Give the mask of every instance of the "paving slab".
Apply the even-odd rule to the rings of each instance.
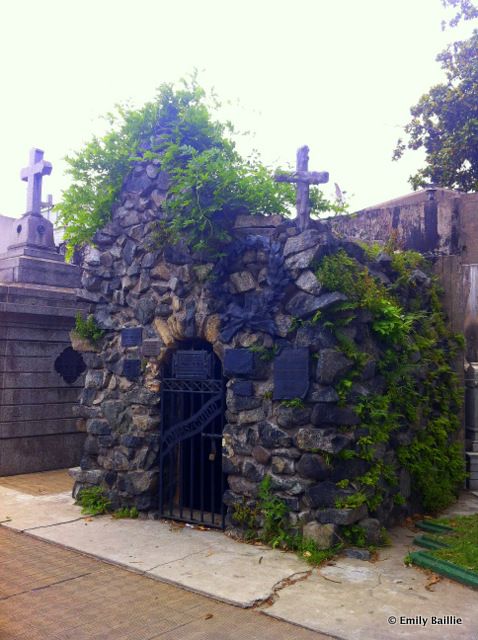
[[[18,531],[22,531],[40,527],[50,526],[74,520],[82,517],[79,507],[74,505],[71,495],[71,491],[53,494],[47,494],[33,495],[16,490],[9,487],[0,485],[0,524]]]
[[[129,520],[116,520],[109,516],[99,516],[32,530],[32,534],[41,539],[47,540],[144,573],[176,585],[243,607],[249,607],[270,597],[279,582],[307,573],[307,566],[293,555],[261,546],[247,545],[231,539],[220,532],[172,526],[165,521]]]
[[[433,584],[435,579],[432,574],[413,567],[406,567],[402,560],[413,547],[415,533],[404,528],[392,530],[392,546],[381,550],[377,562],[366,562],[342,557],[312,572],[309,578],[283,589],[273,604],[263,612],[268,615],[299,624],[319,632],[331,634],[347,640],[393,640],[397,639],[430,640],[478,640],[478,592],[446,579],[441,579]],[[449,616],[445,624],[440,624],[438,619],[444,620],[444,616]],[[458,618],[462,618],[462,624],[455,624]]]

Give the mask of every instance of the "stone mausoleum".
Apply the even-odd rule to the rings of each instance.
[[[192,253],[185,243],[172,247],[155,245],[155,230],[169,186],[169,179],[156,162],[137,165],[125,184],[111,221],[97,235],[85,255],[80,301],[94,305],[96,321],[107,331],[102,343],[82,352],[87,371],[78,411],[87,434],[81,468],[73,471],[76,481],[75,490],[92,485],[104,486],[114,507],[135,505],[139,510],[155,510],[159,515],[224,528],[234,526],[235,505],[246,505],[257,496],[259,484],[267,474],[271,480],[271,490],[288,504],[293,522],[317,521],[334,527],[362,522],[370,516],[365,503],[349,509],[338,506],[354,492],[343,481],[366,472],[367,463],[340,454],[359,438],[356,403],[384,388],[379,363],[383,350],[371,330],[371,315],[362,312],[342,329],[348,341],[367,356],[362,371],[344,402],[336,392],[340,382],[354,366],[325,322],[312,321],[348,299],[342,292],[324,289],[313,271],[322,257],[342,252],[367,267],[372,276],[387,284],[398,278],[385,254],[372,259],[336,222],[292,221],[279,216],[236,215],[230,224],[232,240],[224,257],[211,261],[206,256]],[[415,500],[408,470],[400,467],[395,448],[413,437],[405,426],[380,451],[381,458],[397,469],[398,485],[384,488],[383,500],[372,515],[384,524],[404,515]],[[418,270],[411,285],[427,307],[430,278]],[[393,497],[400,492],[406,506]],[[404,306],[409,294],[403,290]]]
[[[52,223],[42,215],[41,185],[43,177],[51,172],[51,164],[43,159],[43,151],[32,149],[29,166],[20,175],[28,184],[26,213],[18,219],[0,216],[0,475],[8,475],[68,467],[79,463],[85,435],[77,429],[78,421],[72,413],[83,384],[85,366],[81,356],[72,350],[69,333],[74,325],[76,313],[83,308],[76,300],[75,289],[80,283],[80,270],[76,265],[66,264],[55,243]]]

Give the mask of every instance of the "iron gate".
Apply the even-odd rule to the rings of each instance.
[[[213,353],[205,349],[197,350],[177,350],[173,353],[171,363],[164,369],[161,386],[161,419],[159,507],[161,517],[205,525],[223,529],[225,522],[225,508],[223,502],[225,482],[222,466],[222,437],[224,422],[224,386],[221,363]]]

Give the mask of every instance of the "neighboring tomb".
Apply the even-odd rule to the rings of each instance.
[[[76,313],[81,307],[76,300],[75,289],[80,280],[79,267],[65,263],[54,244],[52,223],[41,215],[41,179],[51,172],[51,165],[43,160],[43,152],[33,148],[30,157],[30,164],[22,173],[22,179],[28,182],[27,211],[20,219],[0,217],[0,260],[0,476],[67,467],[78,463],[85,436],[77,427],[82,425],[72,413],[84,380],[84,364],[80,355],[71,350],[69,333],[73,326]]]

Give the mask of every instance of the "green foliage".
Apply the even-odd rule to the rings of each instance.
[[[447,187],[464,191],[476,191],[478,187],[478,155],[476,151],[478,144],[478,31],[475,29],[471,37],[465,40],[454,42],[443,51],[436,58],[445,73],[445,81],[434,86],[410,109],[411,119],[405,127],[406,142],[399,138],[393,157],[394,161],[399,159],[407,149],[415,150],[424,149],[426,166],[408,179],[415,190],[426,185],[429,181],[441,187]],[[449,26],[454,26],[461,21],[478,18],[478,8],[469,0],[443,0],[444,6],[456,9],[456,13],[449,21]]]
[[[448,24],[449,27],[456,27],[462,20],[466,21],[474,19],[478,17],[478,9],[474,3],[470,0],[442,0],[442,5],[446,8],[450,8],[456,11],[453,17],[449,19]],[[447,25],[446,21],[442,21],[442,29],[445,29]]]
[[[343,545],[336,545],[329,549],[319,549],[317,545],[313,540],[305,538],[293,530],[290,525],[288,507],[284,501],[272,493],[270,476],[266,476],[260,484],[257,501],[254,505],[249,504],[244,497],[242,503],[234,505],[233,519],[238,524],[243,527],[246,540],[258,540],[269,545],[274,548],[279,548],[296,552],[300,557],[310,564],[317,566],[337,554]]]
[[[343,322],[344,314],[366,309],[372,316],[370,327],[382,344],[379,371],[386,383],[384,392],[363,397],[355,406],[360,422],[360,435],[352,449],[344,449],[337,455],[341,459],[361,458],[368,463],[368,471],[352,480],[359,493],[351,497],[348,505],[342,499],[337,506],[352,506],[355,500],[365,500],[371,512],[378,507],[388,489],[398,486],[398,463],[384,464],[380,453],[396,431],[413,428],[414,438],[409,445],[397,448],[398,462],[410,471],[414,487],[421,497],[424,508],[430,511],[440,510],[452,502],[464,478],[464,465],[460,444],[455,441],[458,430],[461,399],[460,387],[451,365],[462,340],[449,332],[442,312],[438,287],[432,278],[427,292],[428,300],[423,300],[423,288],[418,294],[411,284],[411,273],[418,268],[427,269],[423,257],[414,252],[393,252],[392,265],[398,276],[394,284],[386,286],[371,276],[367,269],[341,250],[334,255],[323,258],[317,269],[317,278],[328,289],[344,292],[349,300],[349,310],[327,310],[327,319],[320,319],[324,327],[326,322],[337,338],[340,349],[355,365],[336,386],[340,404],[345,405],[354,380],[358,378],[369,356],[361,351],[352,339],[346,336],[338,327],[337,318]],[[406,293],[407,311],[400,300],[402,289]],[[423,308],[424,303],[432,310],[427,313],[414,311]],[[395,504],[399,505],[404,498],[395,492]],[[372,260],[378,255],[376,247],[370,253]]]
[[[294,399],[287,400],[283,400],[280,404],[285,407],[292,408],[302,408],[306,407],[302,399],[298,398],[292,398]]]
[[[86,319],[83,318],[80,312],[76,315],[74,331],[78,336],[95,344],[98,342],[104,337],[105,333],[96,322],[93,315],[88,315]]]
[[[257,354],[260,360],[267,362],[271,361],[275,358],[279,351],[279,348],[276,344],[272,347],[267,347],[260,345],[253,345],[249,347],[250,351]]]
[[[361,492],[358,492],[344,498],[340,498],[336,499],[335,504],[335,508],[349,508],[353,509],[359,507],[367,501],[367,498],[365,494]]]
[[[84,488],[79,491],[76,500],[76,504],[79,504],[82,508],[81,512],[84,514],[93,515],[98,515],[106,513],[110,509],[111,504],[102,488],[98,486],[94,486],[92,487]]]
[[[349,525],[341,527],[341,534],[346,542],[350,545],[363,548],[367,546],[366,541],[366,534],[364,529],[360,525],[354,524],[356,525]]]
[[[127,518],[132,519],[137,519],[139,515],[137,508],[133,506],[134,507],[123,507],[118,509],[112,513],[112,517],[116,519],[123,519]]]
[[[293,549],[299,557],[305,560],[309,564],[313,566],[319,566],[334,557],[339,553],[343,546],[341,543],[327,549],[322,549],[318,548],[317,544],[313,539],[300,536],[296,536],[292,542]]]
[[[258,508],[262,516],[263,520],[261,537],[262,541],[268,544],[274,548],[278,546],[287,546],[288,538],[288,515],[289,511],[285,502],[271,492],[271,477],[266,475],[259,486],[258,499]]]

